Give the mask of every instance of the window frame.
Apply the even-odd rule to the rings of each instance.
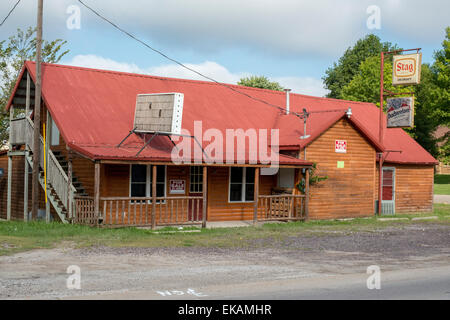
[[[189,173],[189,193],[202,193],[204,192],[203,179],[203,167],[201,166],[190,166]],[[201,177],[201,179],[196,183],[192,183],[191,176],[192,178],[192,169],[194,168],[198,168],[199,170],[199,171],[196,175]],[[192,188],[193,185],[201,185],[202,187],[202,191],[193,191]]]
[[[60,144],[60,133],[59,129],[54,121],[52,116],[48,112],[49,117],[50,129],[50,146],[59,146]]]
[[[157,166],[158,168],[158,165],[147,165],[143,165],[146,166],[146,179],[145,183],[146,189],[146,194],[145,198],[151,198],[150,194],[151,192],[152,185],[151,181],[152,177],[152,166]],[[163,165],[164,167],[164,193],[163,197],[166,198],[167,196],[167,165]],[[130,164],[129,169],[129,197],[132,198],[134,197],[131,195],[132,177],[132,168],[133,164]],[[146,201],[150,204],[153,202],[150,200]],[[159,203],[165,203],[165,200],[161,202],[156,202]]]
[[[383,165],[382,170],[382,179],[381,177],[382,189],[381,196],[382,202],[394,202],[395,204],[396,196],[396,168],[394,167],[384,167]],[[387,170],[392,171],[392,200],[384,200],[383,197],[384,179],[384,170],[389,171]]]
[[[229,167],[228,188],[228,203],[253,203],[255,200],[255,195],[254,193],[253,200],[245,200],[246,196],[246,187],[247,183],[246,178],[247,168],[251,168],[255,170],[254,174],[256,174],[256,172],[255,168],[251,167],[242,167],[243,169],[242,173],[241,200],[239,201],[235,201],[230,199],[231,195],[231,172],[233,167]],[[254,186],[255,180],[250,183]]]

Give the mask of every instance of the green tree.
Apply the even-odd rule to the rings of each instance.
[[[250,76],[252,77],[241,78],[239,82],[236,84],[249,87],[251,87],[274,90],[279,91],[283,91],[284,88],[277,82],[271,82],[267,77],[263,76]]]
[[[392,61],[386,60],[384,66],[384,90],[398,93],[405,92],[415,92],[415,120],[414,127],[406,130],[412,137],[428,151],[435,156],[437,155],[436,141],[432,134],[437,127],[438,123],[435,118],[435,106],[430,100],[430,93],[435,89],[434,76],[427,64],[422,65],[421,74],[421,83],[416,86],[398,86],[394,87],[392,84]],[[343,89],[341,94],[342,98],[347,100],[371,102],[379,106],[380,98],[380,57],[374,56],[366,59],[360,66],[359,72],[354,77]],[[384,107],[386,107],[386,100],[384,100]]]
[[[0,147],[4,146],[7,142],[9,133],[9,114],[5,111],[6,104],[11,94],[18,76],[25,60],[34,60],[36,53],[36,28],[29,27],[26,31],[17,28],[17,34],[11,37],[7,40],[0,41]],[[60,61],[62,57],[68,53],[68,50],[63,51],[63,47],[67,42],[61,39],[57,39],[49,42],[44,40],[42,43],[42,61],[50,63],[56,63]]]
[[[348,48],[340,59],[331,67],[326,70],[326,74],[322,79],[324,82],[325,88],[330,91],[327,95],[327,97],[334,98],[342,98],[342,90],[353,78],[357,74],[358,74],[361,63],[365,61],[368,57],[379,56],[382,51],[390,51],[398,49],[396,46],[388,42],[381,42],[379,37],[372,34],[362,39],[358,40],[354,46]]]
[[[358,71],[347,85],[342,88],[341,94],[341,98],[346,100],[370,102],[379,106],[380,96],[380,56],[373,56],[367,58],[360,66]],[[384,88],[386,91],[397,92],[410,92],[415,89],[411,86],[400,86],[394,87],[392,84],[392,62],[387,59],[384,63]]]
[[[450,127],[450,27],[447,27],[445,39],[442,43],[442,49],[436,52],[434,56],[435,60],[431,68],[431,70],[434,76],[434,86],[430,88],[429,97],[430,103],[433,107],[433,116],[439,125]],[[440,139],[443,144],[439,151],[439,156],[440,160],[446,163],[450,163],[450,143],[448,139],[448,134]]]

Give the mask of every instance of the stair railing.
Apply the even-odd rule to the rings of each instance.
[[[73,199],[76,192],[76,189],[70,181],[69,193],[67,188],[69,180],[67,175],[56,158],[51,149],[47,148],[48,157],[47,166],[47,189],[53,189],[56,194],[66,209],[70,219],[71,217],[71,211]],[[34,125],[30,118],[27,116],[26,127],[26,142],[31,151],[33,149],[33,141]],[[44,141],[42,136],[40,136],[40,166],[44,168]]]

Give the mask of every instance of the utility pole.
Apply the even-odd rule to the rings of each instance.
[[[37,218],[39,202],[39,176],[40,154],[40,118],[41,96],[41,51],[42,41],[43,7],[43,0],[38,0],[37,26],[36,59],[36,72],[35,95],[34,120],[33,147],[33,159],[32,182],[32,219]]]

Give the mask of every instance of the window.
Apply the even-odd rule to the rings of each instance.
[[[190,192],[193,193],[202,193],[203,191],[203,167],[199,166],[191,166],[190,169]]]
[[[291,168],[279,168],[278,175],[278,187],[283,188],[293,188],[294,186],[294,181],[295,169]]]
[[[394,168],[383,168],[382,181],[382,200],[385,201],[393,201],[394,199],[394,191],[395,173]]]
[[[130,197],[152,197],[152,165],[131,165],[130,186]],[[157,166],[157,178],[156,185],[157,197],[164,197],[166,188],[166,166]]]
[[[232,167],[230,168],[229,189],[229,202],[250,202],[254,201],[254,188],[255,172],[255,168]]]
[[[51,146],[59,145],[60,143],[59,141],[60,137],[60,133],[58,128],[53,120],[51,116],[49,118],[51,125],[50,132],[51,142]]]

